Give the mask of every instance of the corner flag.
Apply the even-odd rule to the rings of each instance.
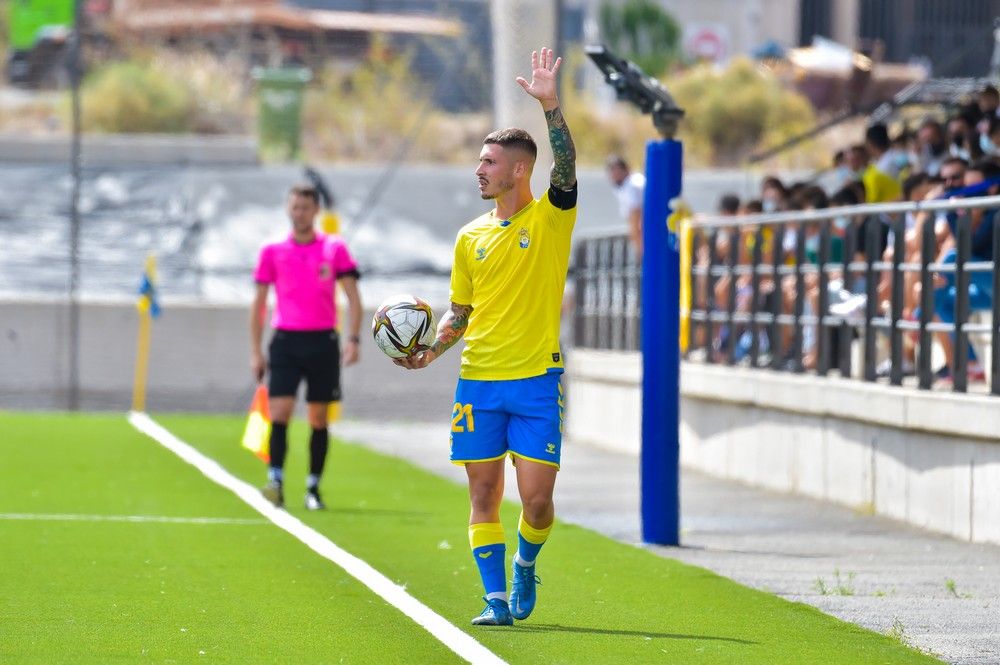
[[[256,390],[250,407],[247,421],[241,442],[243,447],[248,449],[264,462],[269,462],[269,439],[271,424],[269,410],[267,385],[259,384]]]
[[[136,304],[139,311],[144,314],[147,313],[153,318],[157,318],[161,312],[157,296],[156,281],[156,264],[154,255],[148,255],[139,288],[139,299]]]
[[[139,313],[139,327],[137,343],[135,373],[134,377],[132,410],[138,412],[144,412],[146,404],[146,388],[150,347],[151,328],[150,323],[152,318],[157,318],[161,312],[156,293],[156,267],[155,256],[151,254],[147,257],[139,289],[139,298],[135,304]]]

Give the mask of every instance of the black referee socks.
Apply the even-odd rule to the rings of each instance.
[[[329,444],[329,434],[326,428],[312,429],[310,440],[310,477],[316,479],[316,486],[323,471],[328,450]]]

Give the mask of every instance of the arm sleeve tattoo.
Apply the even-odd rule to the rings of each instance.
[[[551,173],[551,184],[560,189],[565,190],[571,189],[576,182],[575,164],[576,160],[576,151],[574,143],[560,107],[548,111],[545,111],[550,143],[553,152],[554,162]]]
[[[435,354],[435,356],[439,356],[458,342],[465,333],[469,323],[469,318],[473,309],[471,306],[452,302],[450,309],[442,319],[438,327],[438,333],[435,342],[431,345],[431,349]]]

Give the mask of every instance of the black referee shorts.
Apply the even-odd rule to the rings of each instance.
[[[296,331],[276,330],[269,345],[269,394],[273,397],[295,397],[300,382],[304,378],[307,384],[306,402],[332,402],[341,400],[340,377],[340,354],[338,334],[335,330],[313,331]]]

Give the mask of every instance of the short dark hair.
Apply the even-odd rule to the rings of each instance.
[[[318,206],[320,202],[319,193],[315,185],[303,183],[294,185],[289,190],[289,196],[300,196],[309,198]]]
[[[508,129],[497,130],[487,135],[483,141],[483,145],[495,144],[507,148],[513,148],[521,150],[529,154],[533,159],[537,157],[537,145],[528,132],[522,129],[516,128],[506,128]]]
[[[888,150],[891,145],[888,130],[885,124],[877,123],[867,128],[865,135],[866,142],[880,150]]]
[[[606,159],[605,166],[608,169],[617,167],[626,171],[631,170],[627,162],[623,156],[619,154],[612,154]]]
[[[740,205],[740,200],[738,196],[728,192],[720,197],[718,205],[719,211],[723,213],[732,215],[738,212]]]
[[[783,196],[787,196],[788,192],[787,188],[779,177],[772,175],[768,175],[763,178],[761,185],[761,189],[772,188],[779,190]]]
[[[929,182],[929,178],[928,174],[922,172],[909,175],[902,183],[902,188],[904,199],[909,200],[909,199],[915,189]]]
[[[998,92],[997,88],[992,85],[986,85],[978,92],[979,96],[987,96],[995,98],[1000,99],[1000,92]]]
[[[829,207],[829,200],[824,190],[818,186],[812,185],[806,187],[799,192],[796,198],[803,208],[823,209]]]
[[[995,159],[988,157],[978,160],[969,166],[969,170],[981,173],[986,180],[995,178],[1000,177],[1000,164]]]
[[[964,168],[962,169],[967,169],[969,165],[968,161],[960,157],[956,156],[952,156],[942,161],[940,169],[946,165],[953,164],[959,164]]]
[[[834,206],[839,206],[856,205],[860,203],[858,193],[855,188],[849,184],[842,187],[841,189],[834,193],[829,202]]]

